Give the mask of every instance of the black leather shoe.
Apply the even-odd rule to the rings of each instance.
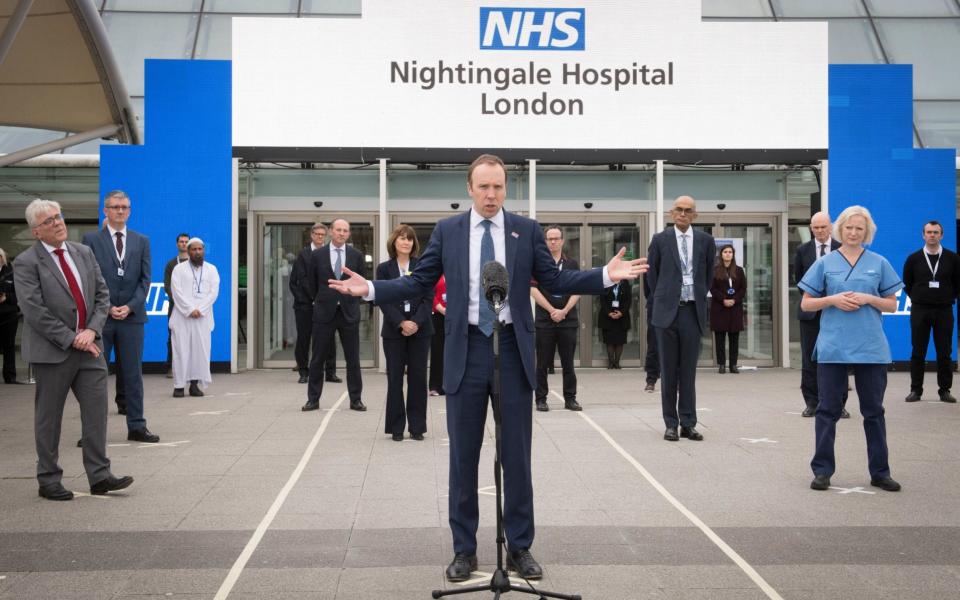
[[[404,435],[401,433],[393,433],[392,436],[393,441],[398,442],[402,442],[404,439]]]
[[[548,374],[555,374],[555,368],[554,366],[550,366],[549,368],[548,366]]]
[[[471,572],[476,570],[478,565],[476,555],[469,555],[457,553],[446,570],[446,579],[450,582],[462,582],[468,580]]]
[[[343,380],[335,374],[331,375],[327,375],[325,378],[326,383],[327,382],[334,383],[342,383]]]
[[[91,486],[90,490],[92,495],[104,495],[112,491],[118,491],[129,487],[134,481],[133,477],[129,476],[125,476],[118,478],[111,475],[106,478],[96,483]]]
[[[308,376],[304,375],[300,375],[298,379],[298,384],[305,384],[309,382]]]
[[[78,440],[75,447],[82,448],[83,444],[82,442],[82,438]]]
[[[415,434],[411,434],[411,438],[417,441],[423,441],[424,439],[424,434],[422,433],[413,433]]]
[[[509,551],[507,555],[507,569],[512,570],[516,572],[525,579],[537,580],[542,578],[543,574],[542,568],[533,557],[529,550],[520,550],[518,551]]]
[[[173,392],[172,396],[176,398],[181,398],[185,396],[183,388],[175,388]]]
[[[199,387],[197,381],[191,381],[189,389],[189,395],[193,397],[203,397],[204,393]]]
[[[905,402],[917,402],[921,400],[922,392],[912,391],[905,397]]]
[[[301,407],[301,411],[305,412],[310,411],[319,410],[319,402],[314,402],[308,401]]]
[[[739,370],[738,366],[735,365],[731,365],[729,369],[730,373],[735,374],[739,374],[740,371]]]
[[[811,489],[819,491],[824,491],[829,489],[830,485],[830,477],[826,475],[816,475],[810,485]]]
[[[38,495],[43,498],[55,501],[67,501],[72,500],[74,496],[73,492],[64,488],[60,482],[38,488]]]
[[[664,440],[671,441],[679,441],[679,436],[676,427],[667,427],[664,434]]]
[[[142,429],[132,430],[128,432],[127,440],[147,443],[158,443],[160,440],[159,436],[154,434],[145,427]]]
[[[574,399],[565,401],[565,409],[572,411],[582,411],[582,407],[576,399]]]
[[[901,485],[890,477],[871,479],[871,486],[877,487],[890,492],[901,491]]]
[[[536,400],[536,410],[542,412],[547,412],[550,410],[546,400]]]
[[[851,416],[849,412],[844,408],[841,409],[841,414],[840,418],[843,419],[847,419],[851,418]]]
[[[720,365],[718,369],[718,373],[721,374],[725,374],[726,372],[726,368],[724,365]]]
[[[957,399],[948,391],[939,393],[939,398],[941,402],[950,403],[956,403]]]
[[[802,417],[812,417],[816,414],[816,409],[808,406],[809,407],[805,407],[801,414]]]
[[[127,409],[125,405],[118,405],[117,407],[117,411],[118,415],[126,415],[127,413]]]
[[[653,383],[647,383],[645,386],[644,390],[649,393],[653,393],[655,390],[655,384]]]
[[[689,439],[692,441],[703,441],[703,435],[698,432],[694,427],[680,427],[680,437]]]
[[[368,409],[360,399],[355,401],[351,401],[350,406],[350,410],[361,411],[365,411]]]

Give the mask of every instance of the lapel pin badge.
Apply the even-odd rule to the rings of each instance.
[[[511,236],[515,238],[519,238],[519,234],[518,233],[514,231],[515,232],[511,232]]]

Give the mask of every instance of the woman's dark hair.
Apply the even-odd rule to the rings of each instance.
[[[715,267],[714,277],[718,279],[724,279],[729,278],[734,280],[738,278],[736,259],[736,251],[732,244],[725,244],[718,249],[717,261]],[[723,251],[728,248],[732,250],[733,257],[729,268],[724,267],[722,256]]]
[[[390,258],[396,260],[397,254],[395,243],[399,238],[409,239],[413,241],[413,246],[411,252],[411,257],[418,257],[420,248],[418,239],[415,230],[410,225],[404,224],[400,224],[392,231],[387,241],[387,248]]]

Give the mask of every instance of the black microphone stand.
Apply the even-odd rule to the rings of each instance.
[[[493,336],[494,367],[492,401],[495,426],[495,447],[494,476],[496,495],[496,525],[497,565],[489,583],[465,587],[458,589],[436,590],[432,591],[432,598],[436,599],[446,596],[487,591],[494,592],[493,600],[498,600],[502,594],[514,591],[539,596],[539,598],[557,598],[563,600],[581,600],[581,596],[563,594],[539,590],[529,583],[527,587],[512,584],[508,576],[504,563],[504,549],[506,542],[503,524],[502,491],[501,436],[501,397],[502,385],[501,378],[500,333],[503,326],[498,316],[503,306],[496,296],[494,301],[488,300],[495,314]]]

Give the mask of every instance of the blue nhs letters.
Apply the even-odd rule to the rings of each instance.
[[[484,50],[550,50],[581,51],[585,50],[585,10],[581,8],[528,8],[480,7],[480,48]]]

